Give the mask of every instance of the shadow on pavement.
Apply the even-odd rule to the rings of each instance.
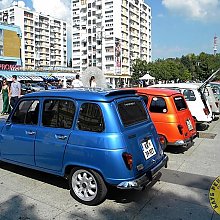
[[[194,142],[193,142],[191,143],[186,146],[179,146],[167,145],[166,150],[165,148],[165,152],[168,152],[174,154],[184,154],[184,152],[191,148],[192,146],[193,148]]]
[[[41,219],[37,216],[36,209],[38,208],[33,205],[27,205],[22,197],[18,195],[19,196],[14,196],[12,197],[8,200],[0,204],[0,217],[1,219],[10,219],[26,220],[30,219],[31,220],[37,220]],[[2,218],[1,218],[1,216],[4,217]]]
[[[10,164],[5,162],[1,162],[0,164],[0,168],[17,174],[33,179],[50,184],[51,185],[57,186],[57,187],[65,189],[69,189],[68,181],[65,179],[61,177],[50,174],[43,172],[30,169],[16,165]]]
[[[156,179],[150,187],[143,191],[129,190],[121,190],[114,188],[110,188],[107,197],[106,201],[98,206],[87,206],[80,204],[74,206],[75,202],[73,201],[72,210],[68,209],[68,213],[64,208],[60,214],[52,217],[53,213],[48,214],[44,206],[44,201],[39,201],[36,203],[28,203],[24,196],[17,195],[12,197],[7,200],[0,203],[0,219],[18,219],[22,220],[57,219],[78,219],[99,220],[132,219],[174,219],[212,220],[214,215],[216,219],[220,219],[209,206],[208,197],[208,190],[213,179],[210,177],[181,172],[167,169],[164,169],[161,181],[173,184],[163,188],[163,185],[157,189],[154,185],[155,183],[159,184]],[[26,176],[58,186],[60,185],[60,178],[45,174],[35,171],[8,165],[4,162],[1,168]],[[178,190],[180,186],[192,187],[187,189],[186,193],[180,192]],[[201,195],[201,191],[197,191],[194,189],[200,189],[204,190],[205,195]],[[193,193],[197,195],[196,197],[191,195]],[[65,217],[62,216],[64,213]],[[47,217],[49,214],[50,218]]]
[[[199,131],[204,131],[208,129],[209,128],[209,124],[204,123],[200,123],[198,124],[197,122],[196,126],[196,130]]]

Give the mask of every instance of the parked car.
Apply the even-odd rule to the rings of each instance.
[[[220,99],[220,82],[210,82],[209,84],[211,87],[215,96],[219,101]]]
[[[158,84],[150,86],[150,87],[161,88],[178,89],[183,94],[189,108],[193,117],[196,121],[198,123],[211,122],[213,118],[212,109],[211,111],[210,105],[207,98],[205,97],[204,93],[201,92],[200,87],[199,85],[196,85],[192,83],[172,83],[168,84]]]
[[[202,91],[205,95],[208,100],[211,109],[213,114],[213,117],[215,117],[215,116],[220,114],[220,101],[219,97],[215,96],[215,95],[210,84],[207,84],[202,90]]]
[[[29,88],[31,87],[23,83],[21,83],[21,95],[24,95],[28,93],[32,92],[31,88]]]
[[[148,88],[136,88],[137,93],[144,98],[145,103],[148,108],[151,118],[155,125],[157,131],[160,137],[160,139],[165,149],[167,145],[184,146],[190,144],[197,135],[196,127],[195,122],[188,107],[183,95],[179,92],[174,90],[155,88],[152,88],[146,87]]]
[[[31,83],[30,86],[30,90],[31,88],[32,92],[36,92],[41,91],[46,89],[37,83]]]
[[[54,90],[31,93],[20,98],[16,106],[13,110],[6,122],[0,122],[0,160],[7,162],[61,176],[68,178],[71,194],[77,201],[89,205],[95,205],[101,203],[105,198],[108,190],[107,186],[110,185],[123,189],[142,189],[158,176],[158,172],[163,167],[167,165],[168,158],[164,153],[159,143],[159,138],[147,110],[142,98],[136,95],[134,90],[123,91],[117,90],[105,90],[74,89],[70,90]]]

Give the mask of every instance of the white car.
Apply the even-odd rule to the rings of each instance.
[[[213,113],[213,117],[215,117],[215,115],[219,115],[220,113],[220,102],[219,98],[215,97],[214,93],[210,85],[209,84],[207,85],[206,86],[202,88],[202,91],[205,95],[208,100]],[[199,84],[200,86],[203,84]]]
[[[177,89],[183,94],[190,110],[192,115],[196,121],[197,123],[210,122],[211,122],[213,118],[212,119],[213,114],[208,100],[204,94],[202,92],[199,85],[197,85],[190,83],[171,83],[169,84],[158,84],[150,86],[151,87]]]

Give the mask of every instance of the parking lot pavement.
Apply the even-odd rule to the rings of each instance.
[[[71,219],[77,220],[86,219],[92,220],[99,219],[132,219],[136,220],[149,219],[169,219],[186,220],[190,219],[195,220],[220,220],[220,216],[214,212],[209,203],[209,189],[211,184],[220,174],[220,119],[210,123],[208,129],[200,132],[200,138],[196,138],[194,144],[188,148],[180,147],[168,147],[166,153],[169,157],[168,168],[162,170],[162,176],[159,182],[157,182],[149,189],[143,191],[110,189],[106,200],[98,206],[91,207],[83,205],[75,201],[71,196],[68,189],[68,184],[66,180],[62,178],[36,171],[4,163],[0,163],[0,219],[22,219],[37,219],[56,219],[60,220]]]

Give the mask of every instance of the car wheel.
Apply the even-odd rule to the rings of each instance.
[[[73,196],[73,198],[82,203],[88,205],[96,205],[101,203],[105,199],[107,192],[107,188],[105,182],[104,182],[102,177],[96,172],[92,170],[83,168],[82,168],[77,167],[73,168],[70,174],[69,183],[71,195]]]

